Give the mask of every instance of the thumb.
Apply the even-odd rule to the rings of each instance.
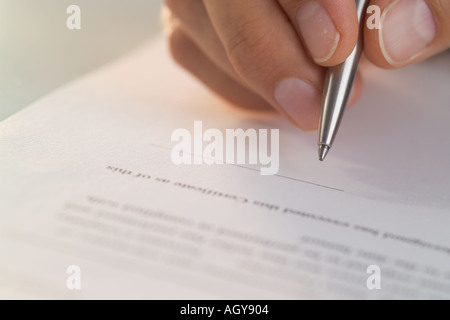
[[[378,28],[365,28],[365,55],[376,65],[383,68],[400,68],[428,58],[450,47],[450,0],[372,0],[371,5],[378,6],[373,8],[379,8],[378,12],[382,12]],[[375,15],[377,10],[372,11]]]

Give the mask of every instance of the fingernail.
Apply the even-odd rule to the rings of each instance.
[[[435,36],[436,28],[432,12],[424,0],[397,0],[385,9],[381,22],[381,27],[379,34],[380,47],[385,58],[390,64],[394,66],[403,64],[415,58],[431,43]]]
[[[274,95],[278,103],[288,118],[304,130],[309,131],[316,130],[318,126],[321,98],[320,92],[312,85],[300,79],[294,78],[289,78],[280,82],[275,89]]]
[[[305,43],[313,59],[318,63],[322,63],[330,59],[333,55],[339,43],[340,35],[333,21],[324,7],[320,3],[313,1],[309,1],[301,6],[297,14],[298,26]]]

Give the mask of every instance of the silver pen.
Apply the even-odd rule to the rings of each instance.
[[[329,68],[326,76],[322,103],[322,107],[319,128],[319,157],[320,161],[324,160],[333,144],[347,105],[358,69],[363,49],[363,34],[365,22],[365,16],[369,0],[356,0],[357,13],[359,22],[359,36],[358,41],[353,51],[346,61],[339,65]]]

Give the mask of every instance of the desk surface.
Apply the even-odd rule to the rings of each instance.
[[[98,0],[94,1],[84,0],[71,1],[67,0],[13,0],[0,0],[0,121],[8,117],[54,89],[115,58],[137,46],[150,37],[160,29],[159,14],[161,4],[160,0],[133,0],[131,5],[129,1],[117,0]],[[71,4],[77,4],[81,10],[81,30],[69,30],[66,25],[66,21],[69,16],[66,11]]]

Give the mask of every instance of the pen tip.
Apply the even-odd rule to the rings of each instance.
[[[320,145],[319,148],[319,159],[320,161],[324,161],[330,149],[330,147],[326,145]]]

